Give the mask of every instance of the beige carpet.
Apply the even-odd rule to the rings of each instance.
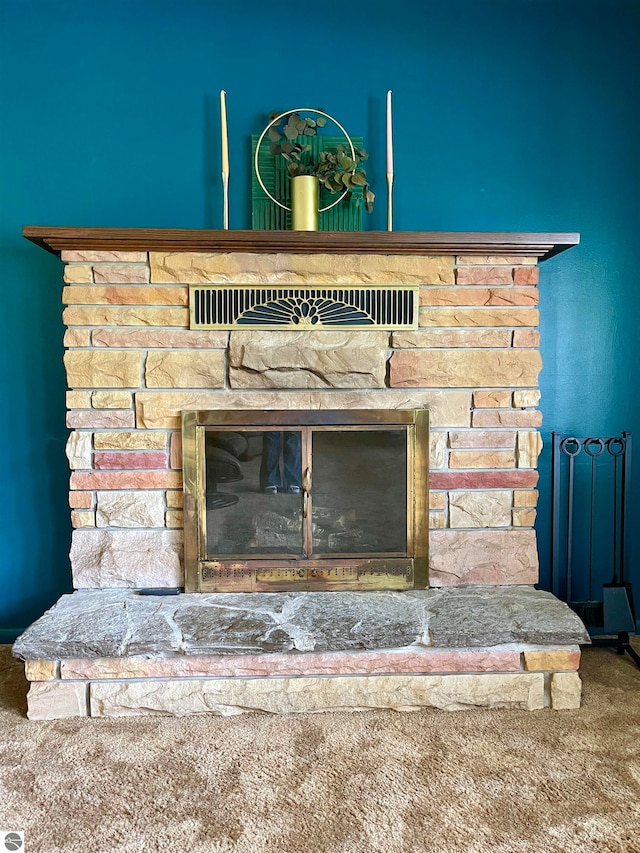
[[[252,714],[226,719],[212,717],[30,722],[24,717],[26,686],[20,664],[10,658],[9,647],[0,647],[0,828],[25,830],[27,853],[99,853],[103,851],[141,851],[269,853],[359,853],[419,851],[517,853],[521,851],[599,853],[640,851],[640,673],[628,658],[618,658],[613,650],[589,649],[583,657],[584,703],[580,712],[469,711],[455,712],[425,711],[408,714],[388,712],[342,713],[281,718]]]

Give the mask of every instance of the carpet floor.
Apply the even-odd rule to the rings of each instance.
[[[607,649],[587,649],[583,656],[584,701],[581,711],[482,711],[361,712],[275,717],[253,713],[230,718],[200,717],[177,719],[160,717],[30,722],[25,717],[26,684],[21,667],[6,646],[0,648],[0,830],[24,830],[26,853],[91,853],[172,851],[176,853],[400,853],[420,851],[443,853],[635,853],[640,850],[640,673],[629,659]]]

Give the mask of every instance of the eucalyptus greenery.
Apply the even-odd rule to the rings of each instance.
[[[348,199],[354,187],[362,187],[364,204],[367,211],[372,212],[375,195],[370,189],[365,171],[361,163],[369,158],[364,148],[355,150],[355,160],[351,155],[351,150],[342,144],[338,144],[335,151],[320,151],[316,161],[311,154],[312,146],[302,140],[306,137],[316,136],[318,127],[326,126],[326,119],[320,115],[314,119],[301,116],[294,112],[283,117],[280,122],[269,129],[268,135],[271,142],[270,149],[272,154],[282,156],[287,162],[287,170],[290,177],[309,175],[317,177],[323,187],[331,193],[341,193],[346,190]],[[274,112],[269,116],[272,121],[279,113]]]

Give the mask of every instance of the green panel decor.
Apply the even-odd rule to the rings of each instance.
[[[290,212],[279,207],[270,200],[258,182],[254,167],[256,146],[260,135],[252,135],[252,228],[259,230],[290,230]],[[352,189],[351,197],[345,199],[327,211],[321,213],[319,219],[319,231],[362,231],[362,217],[364,206],[362,186]],[[269,141],[267,140],[261,146],[258,162],[261,176],[269,191],[284,204],[290,207],[290,181],[286,168],[286,163],[283,157],[273,155],[269,149]],[[341,136],[298,137],[297,141],[311,146],[311,156],[315,159],[320,151],[330,150],[334,152],[339,144],[345,144],[345,138]],[[325,207],[336,200],[336,196],[320,186],[320,208]],[[353,136],[352,140],[354,147],[358,149],[363,147],[363,138]]]

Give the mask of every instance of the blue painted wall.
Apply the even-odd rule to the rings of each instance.
[[[325,108],[366,139],[371,158],[368,171],[382,201],[384,190],[384,93],[394,89],[397,230],[580,230],[583,244],[542,267],[543,402],[546,430],[611,433],[640,427],[638,382],[640,299],[638,295],[639,132],[640,72],[636,40],[640,27],[640,7],[636,0],[370,0],[355,22],[344,3],[328,0],[313,9],[279,0],[222,4],[204,0],[114,0],[107,4],[43,0],[2,0],[0,7],[0,286],[2,290],[2,384],[4,409],[0,424],[0,472],[3,500],[0,515],[0,636],[8,640],[70,588],[62,346],[60,261],[20,238],[22,224],[199,227],[220,227],[218,90],[227,88],[232,159],[231,227],[249,227],[249,135],[260,130],[270,110],[306,105]],[[539,525],[544,576],[549,501],[542,500]],[[386,227],[383,200],[367,223],[374,230]],[[634,511],[637,520],[640,471],[635,465]],[[637,579],[640,545],[636,528],[632,545]],[[549,490],[546,454],[541,488]]]

